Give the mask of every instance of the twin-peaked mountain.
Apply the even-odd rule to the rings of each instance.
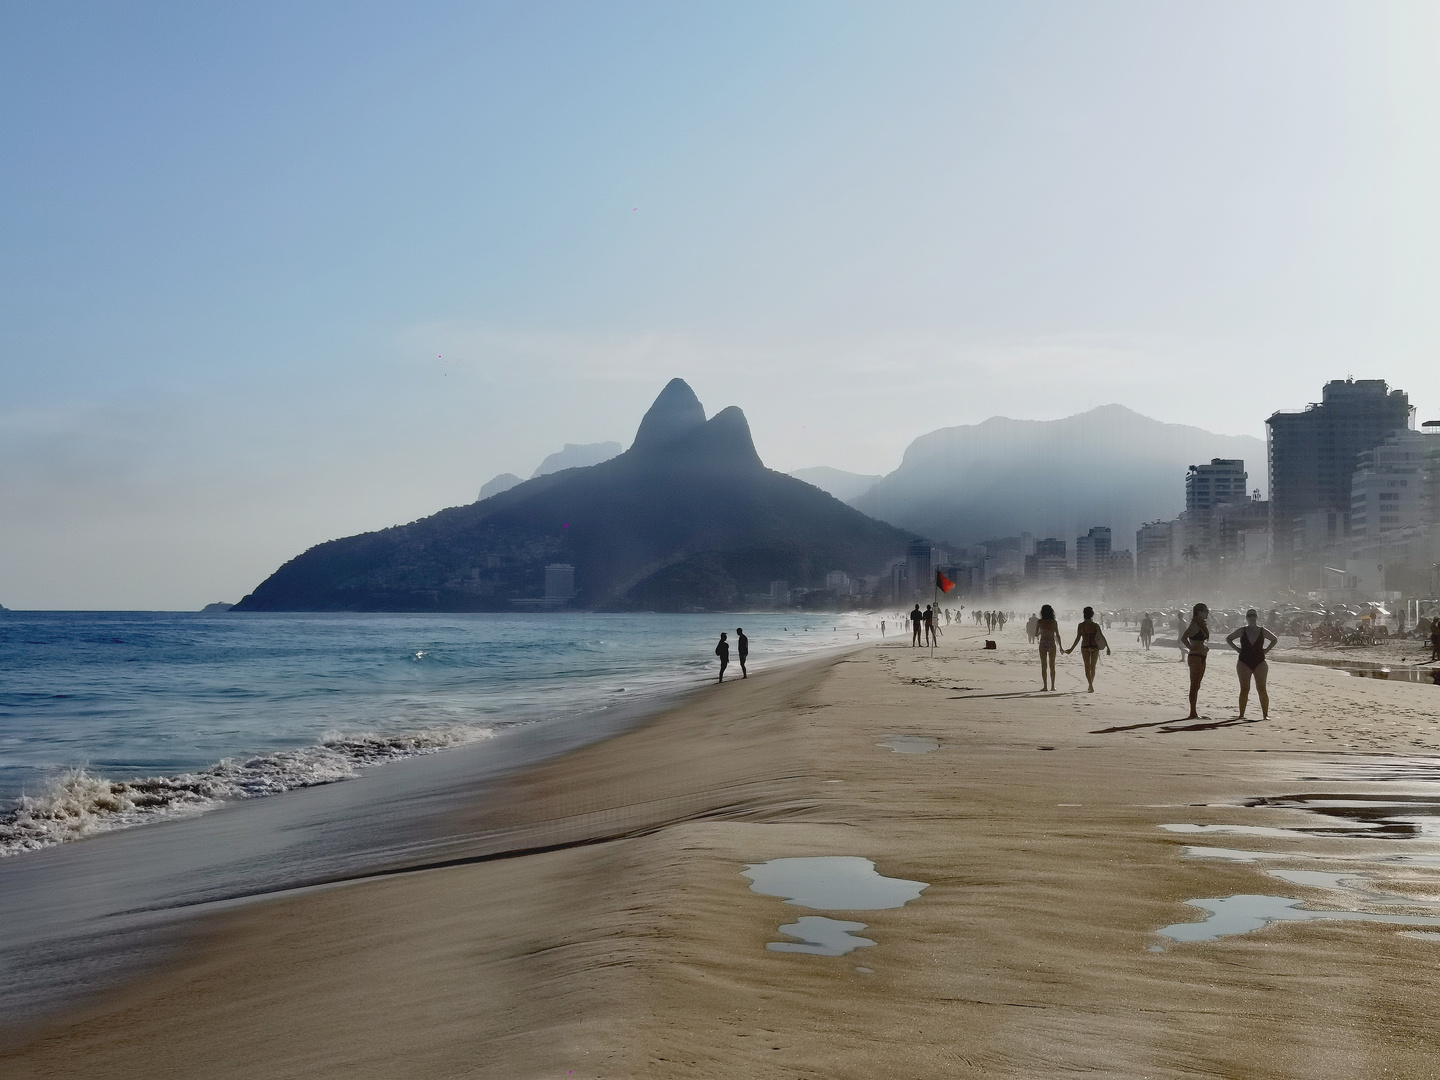
[[[505,609],[513,599],[541,597],[545,564],[568,563],[575,567],[576,606],[601,609],[716,610],[741,603],[744,594],[765,592],[770,581],[816,582],[832,569],[867,575],[904,552],[911,534],[866,516],[817,488],[762,465],[742,411],[732,406],[709,418],[688,384],[677,378],[666,386],[643,419],[630,450],[600,464],[542,475],[472,505],[451,508],[410,524],[323,543],[286,563],[237,605],[236,610],[464,611]]]

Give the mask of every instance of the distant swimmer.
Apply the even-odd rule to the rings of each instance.
[[[1246,625],[1232,631],[1224,640],[1238,653],[1237,672],[1240,684],[1239,699],[1239,718],[1244,719],[1251,681],[1253,676],[1262,711],[1262,719],[1268,719],[1268,698],[1266,683],[1268,669],[1267,654],[1278,642],[1278,638],[1268,629],[1259,625],[1257,610],[1251,609],[1246,612]]]
[[[922,613],[917,602],[909,617],[912,627],[912,647],[920,646],[921,641]]]
[[[1055,661],[1060,631],[1052,605],[1042,605],[1037,623],[1038,648],[1042,672],[1042,690],[1056,690]],[[1047,682],[1047,663],[1048,665],[1048,685]]]
[[[1197,704],[1198,694],[1205,672],[1208,649],[1206,642],[1209,636],[1208,619],[1208,607],[1202,603],[1194,605],[1191,621],[1180,636],[1180,647],[1185,650],[1190,672],[1190,682],[1189,695],[1190,713],[1187,719],[1198,719]]]
[[[723,678],[725,670],[729,662],[729,646],[726,633],[722,632],[718,643],[715,650],[715,654],[719,659],[720,667],[717,682],[723,682]]]
[[[746,667],[749,650],[748,645],[748,638],[744,633],[742,628],[737,627],[736,633],[737,637],[736,641],[738,661],[742,671],[742,678],[748,678],[748,672]]]
[[[1094,621],[1094,608],[1087,606],[1083,609],[1083,621],[1078,625],[1076,638],[1071,647],[1066,650],[1067,654],[1073,652],[1077,644],[1081,646],[1082,659],[1090,693],[1094,692],[1093,682],[1098,664],[1099,651],[1102,647],[1110,655],[1110,648],[1100,625]]]
[[[1144,649],[1149,651],[1154,634],[1154,629],[1153,622],[1148,612],[1144,612],[1142,616],[1139,629],[1139,639]]]

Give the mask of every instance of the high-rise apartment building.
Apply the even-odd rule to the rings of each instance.
[[[1352,477],[1350,513],[1350,538],[1358,544],[1375,543],[1403,529],[1428,524],[1431,512],[1426,495],[1428,460],[1436,437],[1411,430],[1402,430],[1392,434],[1381,444],[1360,454],[1357,468]]]
[[[932,562],[932,549],[930,543],[924,540],[911,541],[907,547],[906,560],[908,584],[913,595],[928,594],[933,583]]]
[[[1409,429],[1412,412],[1406,393],[1390,389],[1384,380],[1333,380],[1324,386],[1321,403],[1313,403],[1301,412],[1275,412],[1267,421],[1267,433],[1272,539],[1276,560],[1288,561],[1295,549],[1297,519],[1311,515],[1336,515],[1338,537],[1346,533],[1351,502],[1351,482],[1359,454],[1382,443],[1393,431]]]
[[[1067,568],[1066,541],[1054,538],[1033,541],[1034,552],[1025,555],[1023,560],[1024,576],[1027,580],[1043,584],[1057,584],[1065,579]]]
[[[1085,536],[1076,539],[1076,575],[1078,580],[1085,583],[1095,583],[1109,575],[1112,535],[1110,527],[1092,527]]]
[[[1197,547],[1202,556],[1210,557],[1218,554],[1218,539],[1215,526],[1219,507],[1246,500],[1248,475],[1243,459],[1224,459],[1214,458],[1209,464],[1191,465],[1185,479],[1186,506],[1185,517],[1188,533],[1188,541]]]
[[[1180,524],[1177,520],[1150,522],[1143,524],[1136,534],[1135,560],[1137,578],[1148,581],[1157,579],[1171,568],[1175,560],[1176,537]]]

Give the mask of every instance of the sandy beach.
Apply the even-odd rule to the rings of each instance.
[[[1273,662],[1271,720],[1236,724],[1234,659],[1216,649],[1200,702],[1206,721],[1184,723],[1186,674],[1172,649],[1146,653],[1116,629],[1093,694],[1085,693],[1078,655],[1060,657],[1060,692],[1038,694],[1038,667],[1019,627],[984,652],[980,634],[953,627],[934,656],[892,640],[701,691],[631,731],[520,773],[447,826],[443,856],[325,889],[277,896],[191,920],[179,959],[66,1014],[4,1033],[0,1072],[9,1077],[869,1077],[1426,1077],[1440,1075],[1436,976],[1440,926],[1332,919],[1281,922],[1212,940],[1180,941],[1156,931],[1207,917],[1186,900],[1275,895],[1320,910],[1440,919],[1440,845],[1423,824],[1440,803],[1440,690]],[[742,870],[769,859],[862,856],[882,875],[926,883],[917,899],[881,910],[810,909],[753,891]],[[810,915],[861,923],[869,945],[835,957],[768,950],[784,925]],[[1343,816],[1304,808],[1346,796]]]

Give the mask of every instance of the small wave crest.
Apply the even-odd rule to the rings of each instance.
[[[154,821],[197,815],[234,799],[258,797],[352,778],[365,768],[404,758],[446,750],[491,736],[494,731],[480,727],[457,726],[403,734],[327,734],[320,744],[241,759],[224,759],[205,769],[175,776],[117,780],[94,776],[82,768],[70,769],[52,778],[43,794],[20,797],[10,809],[0,812],[0,858],[89,837],[99,833]]]

